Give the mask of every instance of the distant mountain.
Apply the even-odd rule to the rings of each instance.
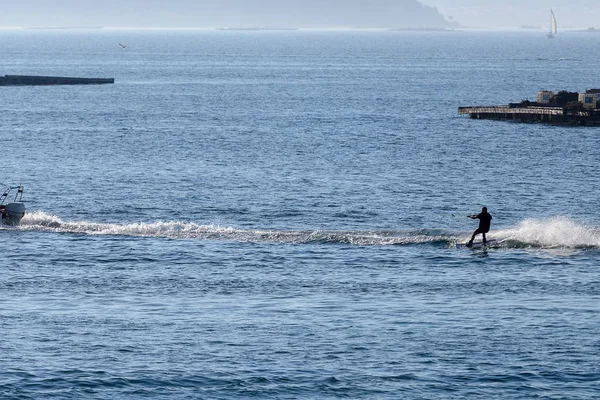
[[[452,28],[459,25],[455,22],[446,20],[434,7],[426,6],[416,0],[215,0],[172,0],[168,2],[161,0],[107,0],[100,2],[93,0],[57,0],[50,2],[43,0],[23,0],[19,2],[9,2],[3,5],[0,15],[0,26],[34,26],[39,27],[96,26],[167,27],[266,27],[323,28],[406,28],[429,29]]]

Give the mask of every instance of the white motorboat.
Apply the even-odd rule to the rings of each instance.
[[[14,226],[19,225],[21,220],[25,214],[25,206],[22,199],[23,195],[23,185],[11,186],[0,196],[0,208],[2,224]],[[10,202],[9,197],[14,192],[14,198]]]

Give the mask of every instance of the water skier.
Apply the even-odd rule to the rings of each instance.
[[[469,215],[466,217],[473,219],[480,219],[479,226],[474,232],[470,240],[466,246],[471,247],[473,244],[474,239],[477,234],[482,234],[483,238],[483,246],[487,243],[485,234],[489,232],[492,218],[492,215],[487,211],[487,207],[482,207],[481,213],[474,215]]]

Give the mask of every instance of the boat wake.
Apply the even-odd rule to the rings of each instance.
[[[514,247],[561,248],[600,248],[600,229],[593,227],[589,227],[565,217],[556,217],[548,220],[524,220],[515,228],[504,229],[494,232],[494,237],[503,241],[507,246]]]
[[[425,243],[434,243],[443,244],[450,243],[453,237],[440,231],[430,230],[406,231],[344,231],[322,230],[288,230],[244,229],[211,225],[205,225],[189,222],[179,222],[171,221],[163,222],[120,224],[64,221],[57,217],[38,211],[26,215],[22,220],[18,229],[22,230],[95,235],[116,235],[181,239],[198,239],[264,243],[333,243],[357,245],[405,245]]]
[[[244,229],[175,221],[121,224],[111,223],[97,223],[82,221],[63,221],[58,217],[39,211],[27,214],[22,220],[18,230],[95,235],[107,235],[180,239],[195,239],[258,243],[321,244],[345,244],[361,246],[416,245],[424,244],[453,247],[457,243],[467,242],[471,232],[456,232],[440,229],[394,230],[357,230],[353,231],[333,230],[288,230]],[[600,248],[600,229],[587,227],[567,218],[558,217],[550,220],[524,220],[517,227],[492,231],[488,238],[493,238],[501,243],[496,247],[506,248]]]

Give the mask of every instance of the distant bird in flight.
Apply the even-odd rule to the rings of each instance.
[[[119,46],[124,49],[128,47],[128,46],[127,44],[119,43],[118,44]]]

